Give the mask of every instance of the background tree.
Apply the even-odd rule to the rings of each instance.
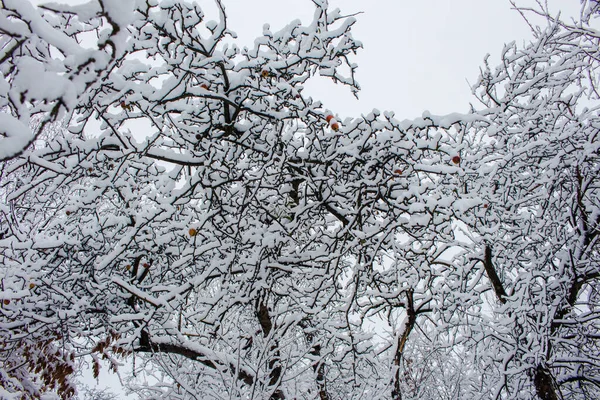
[[[52,4],[37,8],[16,0],[2,0],[0,27],[3,53],[0,63],[6,84],[0,94],[3,136],[1,247],[2,286],[0,379],[6,393],[32,399],[52,392],[65,399],[76,395],[72,375],[86,359],[95,375],[106,366],[116,371],[124,357],[134,361],[135,373],[152,377],[141,386],[133,376],[128,386],[143,398],[408,398],[595,398],[590,386],[597,385],[597,278],[596,110],[580,103],[595,100],[595,32],[587,25],[596,8],[586,3],[586,17],[578,27],[555,21],[523,50],[508,45],[499,70],[485,69],[475,90],[485,107],[468,115],[433,116],[427,113],[412,121],[397,121],[392,114],[375,112],[358,119],[342,119],[303,94],[303,83],[317,73],[358,91],[351,55],[361,46],[350,34],[355,19],[316,0],[314,20],[306,27],[295,21],[276,33],[267,26],[251,50],[231,44],[224,5],[217,1],[218,21],[207,20],[199,5],[190,1],[98,1],[79,6]]]
[[[485,297],[493,313],[484,317],[487,333],[471,334],[478,356],[489,357],[488,364],[498,366],[500,381],[492,373],[489,377],[497,397],[530,398],[534,392],[540,399],[596,399],[599,382],[598,287],[600,275],[598,260],[599,199],[598,174],[598,96],[597,87],[598,57],[597,32],[588,25],[590,16],[598,13],[598,3],[584,3],[584,21],[571,26],[550,17],[547,28],[537,28],[533,42],[521,50],[512,44],[503,49],[501,66],[492,71],[487,65],[473,91],[487,108],[477,112],[487,118],[486,124],[472,123],[465,169],[470,169],[467,189],[480,193],[484,204],[471,214],[468,230],[474,248],[464,254],[460,262],[471,267],[472,276],[484,271],[495,298]],[[536,12],[544,15],[544,10],[523,10]]]

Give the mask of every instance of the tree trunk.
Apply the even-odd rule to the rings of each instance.
[[[392,400],[402,400],[402,396],[400,386],[400,363],[406,343],[411,332],[415,325],[417,315],[414,306],[412,289],[407,290],[407,301],[406,310],[407,316],[404,330],[402,334],[398,339],[398,343],[394,360],[394,364],[396,368],[391,396]]]
[[[554,378],[548,367],[542,365],[538,365],[535,371],[534,376],[534,383],[538,397],[542,400],[562,400],[562,396]]]

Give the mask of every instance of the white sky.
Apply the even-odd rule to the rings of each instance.
[[[305,86],[314,99],[322,100],[325,106],[344,117],[357,117],[374,109],[395,111],[397,119],[418,117],[425,109],[434,114],[469,111],[469,102],[474,101],[467,80],[473,84],[476,80],[485,55],[491,53],[491,66],[497,65],[504,44],[516,40],[519,45],[532,37],[530,28],[507,0],[330,0],[330,8],[341,8],[343,15],[362,11],[352,35],[363,43],[364,48],[353,61],[359,64],[357,79],[362,89],[356,101],[349,90],[337,87],[324,80],[316,80]],[[272,31],[276,31],[292,20],[299,18],[305,23],[311,22],[314,8],[311,0],[223,0],[228,12],[228,27],[238,33],[240,44],[251,45],[255,37],[261,34],[263,23],[270,23]],[[550,9],[554,12],[561,10],[569,15],[577,15],[579,11],[579,0],[550,0]],[[517,0],[520,5],[531,4],[534,0]]]
[[[468,111],[470,102],[476,101],[471,94],[469,83],[473,84],[476,80],[485,55],[489,53],[491,66],[495,67],[504,44],[515,40],[519,45],[532,38],[531,30],[520,14],[513,9],[509,0],[329,0],[330,8],[340,8],[345,15],[361,12],[353,29],[353,36],[365,45],[353,61],[359,65],[357,79],[362,88],[357,101],[348,89],[332,84],[330,80],[317,78],[307,83],[305,92],[342,117],[357,117],[374,109],[394,111],[398,119],[419,117],[426,110],[434,114]],[[251,47],[255,38],[261,35],[263,25],[268,22],[274,32],[296,18],[306,24],[312,21],[314,6],[311,0],[222,0],[227,10],[229,28],[238,34],[237,44]],[[538,1],[548,5],[553,16],[560,11],[563,18],[579,15],[580,0],[515,0],[519,6],[533,5]],[[203,7],[207,20],[217,19],[215,0],[194,0]],[[85,3],[91,0],[28,0],[36,4],[48,2]],[[536,24],[543,24],[542,20],[538,18]]]

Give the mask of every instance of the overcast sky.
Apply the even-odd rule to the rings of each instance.
[[[499,55],[505,43],[515,41],[520,45],[532,38],[531,30],[520,14],[514,10],[509,0],[329,0],[330,8],[340,8],[343,14],[360,13],[352,34],[365,45],[353,61],[359,65],[357,79],[362,88],[357,101],[348,90],[336,85],[325,79],[315,79],[306,85],[306,93],[323,102],[326,107],[343,117],[357,117],[374,109],[394,111],[398,119],[419,117],[426,110],[434,114],[468,111],[470,102],[474,102],[469,85],[476,81],[485,55],[489,53],[492,67],[499,62]],[[273,32],[295,19],[300,19],[305,25],[313,20],[314,6],[311,0],[222,0],[227,10],[229,28],[238,33],[238,44],[251,47],[255,38],[261,35],[263,24],[269,23]],[[562,13],[563,18],[579,15],[580,0],[514,0],[520,6],[532,5],[538,1],[548,3],[552,14]],[[194,0],[202,6],[208,20],[217,18],[215,0]],[[48,2],[86,3],[91,0],[28,0],[37,4]],[[537,19],[538,25],[544,21]]]
[[[475,83],[485,54],[490,53],[493,67],[497,64],[504,44],[516,40],[519,45],[532,38],[531,30],[518,12],[513,10],[509,0],[330,0],[330,7],[341,9],[344,15],[362,11],[354,30],[354,37],[363,42],[364,48],[354,60],[359,66],[357,78],[362,89],[358,100],[354,99],[349,90],[336,87],[328,81],[316,80],[305,86],[313,98],[322,100],[327,108],[345,117],[368,113],[374,108],[394,111],[398,119],[418,117],[425,109],[434,114],[468,111],[472,98],[468,82]],[[241,44],[251,45],[255,37],[261,34],[263,24],[268,22],[274,32],[297,17],[305,24],[312,20],[314,6],[310,0],[223,0],[229,15],[229,27],[238,33]],[[579,0],[550,0],[550,9],[555,12],[562,10],[563,14],[576,15],[579,10]],[[518,4],[531,4],[534,0],[517,0]]]

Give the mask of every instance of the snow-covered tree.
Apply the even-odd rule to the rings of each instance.
[[[341,123],[318,103],[302,95],[302,84],[317,72],[357,91],[350,55],[360,47],[349,32],[355,20],[317,1],[314,21],[305,27],[296,22],[273,34],[267,26],[253,49],[240,49],[230,43],[223,4],[218,22],[207,20],[198,6],[190,2],[103,2],[77,6],[51,4],[38,9],[20,2],[4,2],[6,31],[4,38],[11,53],[4,59],[6,142],[14,144],[3,167],[3,284],[6,352],[14,356],[5,365],[6,380],[39,379],[36,360],[22,366],[14,349],[24,341],[58,346],[72,360],[91,356],[95,374],[103,357],[116,369],[118,357],[129,353],[155,377],[156,385],[136,389],[145,397],[282,397],[388,392],[405,344],[385,353],[383,375],[376,355],[381,346],[362,327],[368,316],[388,312],[397,321],[402,308],[417,311],[430,300],[429,287],[421,282],[421,268],[443,251],[432,235],[451,235],[451,214],[434,213],[436,199],[453,198],[452,177],[460,170],[450,161],[454,150],[450,138],[432,129],[433,117],[407,124],[374,115]],[[34,396],[57,381],[51,378],[45,386],[16,388]],[[398,323],[393,334],[407,340],[403,323]],[[55,76],[66,82],[46,88]],[[404,269],[411,279],[397,280]],[[66,42],[79,50],[62,50]]]
[[[274,33],[267,25],[252,49],[236,47],[221,1],[211,21],[195,1],[92,0],[82,5],[48,4],[37,8],[21,0],[2,0],[0,11],[0,70],[4,76],[0,90],[1,226],[0,386],[5,397],[75,396],[74,372],[88,365],[96,376],[102,367],[117,370],[125,359],[134,364],[128,387],[145,399],[229,398],[284,399],[413,398],[594,398],[589,386],[597,385],[597,201],[596,182],[595,33],[588,25],[595,8],[578,27],[555,22],[523,50],[508,46],[499,70],[486,69],[474,90],[485,106],[467,115],[429,116],[400,122],[390,113],[373,112],[357,119],[339,117],[303,93],[303,84],[317,73],[358,92],[352,55],[362,46],[351,35],[354,18],[329,9],[325,0],[314,0],[314,20],[306,26],[297,21]]]
[[[531,398],[535,392],[540,399],[598,399],[600,368],[598,296],[600,273],[598,242],[600,223],[600,141],[598,137],[600,125],[597,78],[599,70],[598,32],[589,25],[590,17],[598,14],[598,2],[585,3],[583,22],[571,26],[551,17],[547,27],[535,30],[535,39],[522,50],[511,44],[502,51],[502,64],[494,70],[486,66],[473,90],[486,108],[476,112],[487,120],[471,124],[464,166],[467,176],[465,190],[478,193],[483,202],[465,221],[474,246],[460,261],[476,283],[484,272],[494,297],[485,296],[490,312],[482,314],[484,330],[472,331],[468,334],[477,354],[496,370],[487,380],[497,397]]]

